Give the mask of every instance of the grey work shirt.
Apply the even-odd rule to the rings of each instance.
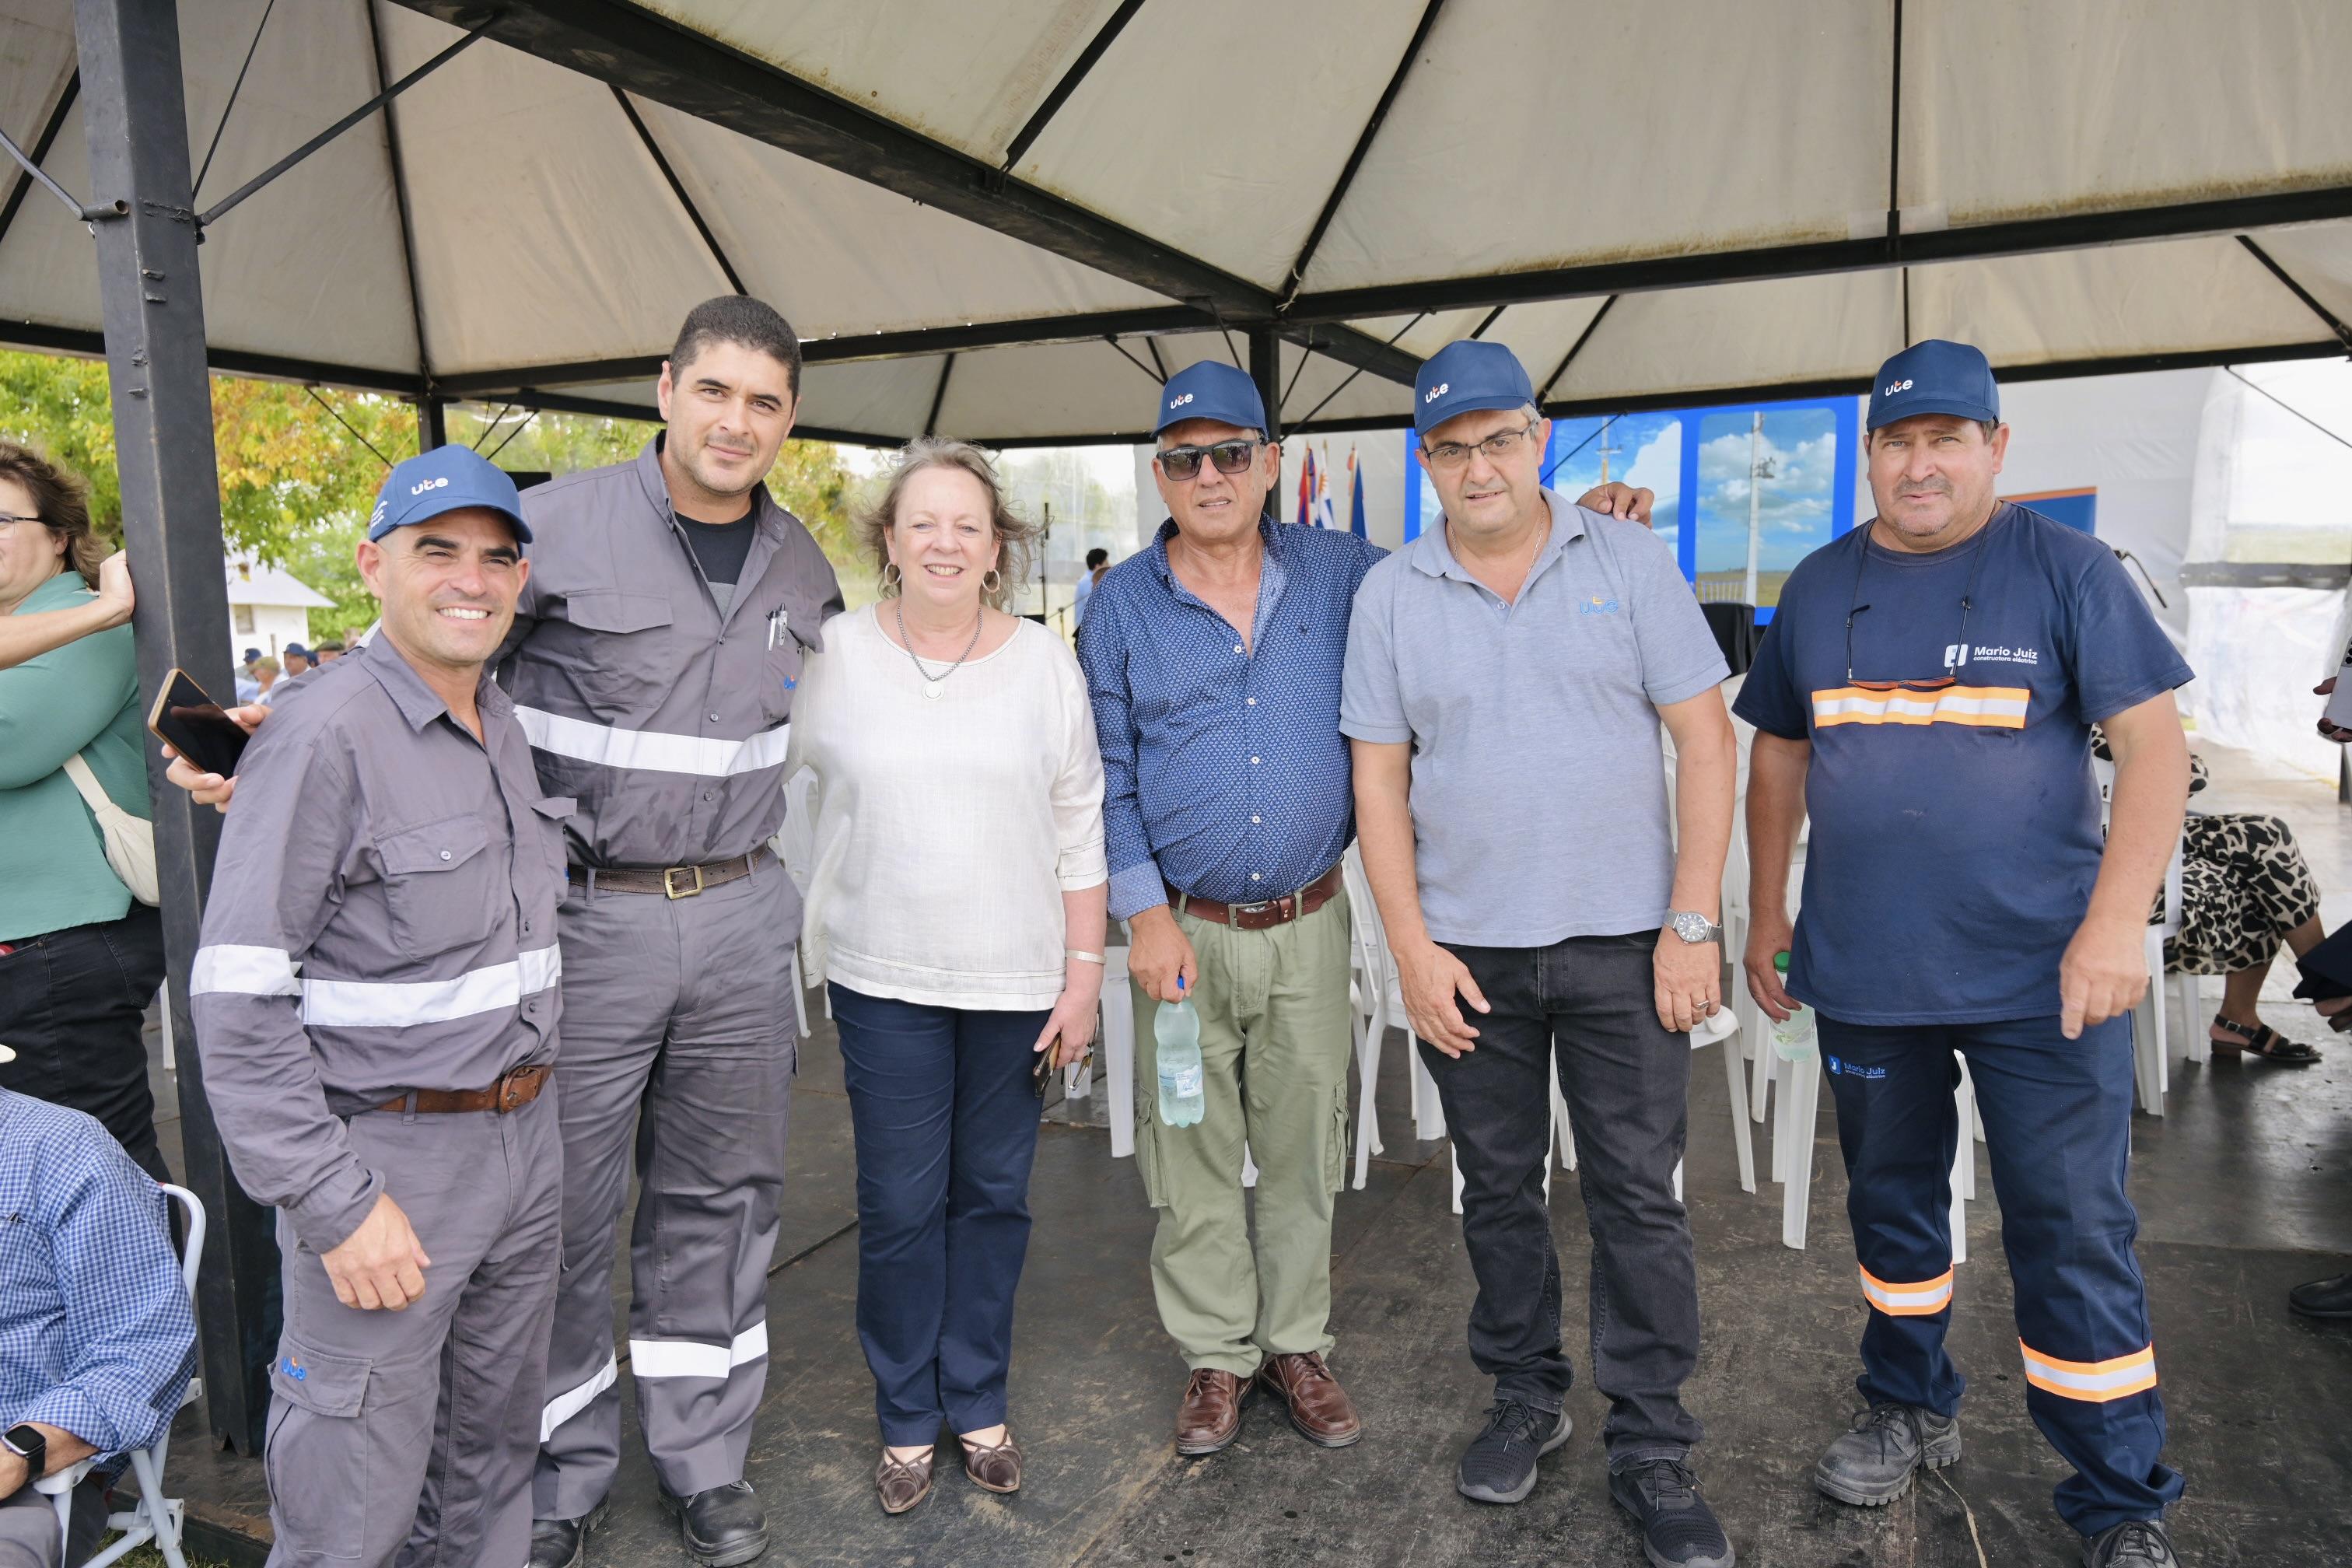
[[[482,739],[464,729],[386,637],[309,676],[275,708],[240,760],[236,811],[227,814],[189,988],[207,1092],[238,1180],[257,1200],[285,1208],[300,1239],[322,1253],[343,1241],[370,1212],[385,1177],[358,1161],[342,1120],[413,1089],[480,1090],[514,1068],[553,1062],[559,1005],[555,913],[564,879],[561,827],[573,803],[544,797],[511,702],[486,678],[477,695]]]
[[[1525,949],[1579,936],[1642,931],[1661,926],[1670,899],[1674,860],[1657,710],[1720,685],[1728,669],[1670,547],[1643,526],[1576,507],[1547,489],[1553,527],[1515,602],[1507,604],[1456,563],[1442,524],[1373,567],[1355,597],[1343,682],[1339,728],[1355,740],[1412,745],[1410,794],[1423,918],[1434,941]]]
[[[805,652],[819,647],[819,626],[844,605],[835,574],[812,534],[759,486],[745,526],[756,531],[727,607],[705,580],[671,506],[656,438],[634,461],[565,477],[524,493],[522,508],[533,532],[532,570],[500,661],[500,681],[512,696],[547,793],[579,801],[564,832],[572,863],[595,868],[697,865],[746,855],[774,834],[783,819],[782,769],[793,697]]]

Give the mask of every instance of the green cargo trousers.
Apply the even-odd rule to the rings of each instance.
[[[1246,1378],[1271,1354],[1328,1352],[1330,1239],[1333,1199],[1342,1184],[1348,1146],[1347,1069],[1351,1047],[1349,902],[1342,891],[1304,919],[1262,931],[1240,931],[1180,911],[1176,917],[1198,960],[1198,980],[1190,994],[1200,1017],[1205,1104],[1201,1122],[1175,1129],[1160,1121],[1154,1020],[1160,1005],[1136,985],[1137,1157],[1150,1204],[1160,1212],[1150,1263],[1160,1320],[1192,1369],[1218,1369]],[[1256,1246],[1253,1253],[1243,1186],[1244,1144],[1256,1165]]]

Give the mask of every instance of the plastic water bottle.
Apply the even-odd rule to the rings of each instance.
[[[1180,1000],[1161,1003],[1154,1023],[1159,1083],[1159,1113],[1163,1124],[1175,1128],[1198,1124],[1204,1113],[1203,1069],[1199,1043],[1200,1026],[1197,1012],[1186,994],[1185,979],[1179,975]]]
[[[1775,1052],[1781,1059],[1794,1062],[1811,1057],[1817,1049],[1817,1030],[1813,1010],[1799,1002],[1788,1019],[1772,1023],[1771,1035]],[[1790,954],[1782,951],[1775,956],[1774,966],[1784,991],[1790,964]]]

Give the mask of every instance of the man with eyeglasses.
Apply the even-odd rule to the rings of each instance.
[[[1673,1183],[1685,1142],[1690,1028],[1719,1007],[1722,956],[1718,903],[1733,803],[1737,748],[1719,693],[1727,665],[1670,548],[1644,529],[1570,505],[1540,482],[1548,431],[1524,366],[1501,344],[1465,339],[1424,363],[1415,391],[1421,457],[1444,509],[1441,523],[1367,575],[1354,607],[1340,716],[1351,743],[1364,863],[1400,972],[1403,999],[1443,1102],[1462,1186],[1465,1244],[1479,1287],[1467,1328],[1473,1363],[1495,1382],[1494,1405],[1458,1463],[1457,1489],[1479,1502],[1517,1503],[1534,1489],[1538,1458],[1568,1440],[1570,1366],[1560,1343],[1560,1276],[1544,1192],[1554,1062],[1577,1139],[1592,1247],[1593,1379],[1612,1407],[1604,1430],[1612,1497],[1641,1523],[1649,1562],[1678,1568],[1730,1568],[1734,1554],[1687,1462],[1702,1429],[1679,1394],[1698,1356],[1699,1318],[1691,1234]],[[1670,822],[1660,721],[1676,742],[1675,821]]]
[[[1158,398],[1154,477],[1170,515],[1151,544],[1104,574],[1090,601],[1080,647],[1104,760],[1111,915],[1128,921],[1138,1025],[1138,1163],[1159,1219],[1151,1263],[1160,1315],[1190,1369],[1175,1422],[1178,1454],[1212,1455],[1235,1440],[1244,1399],[1261,1384],[1282,1401],[1300,1434],[1327,1447],[1355,1443],[1363,1427],[1328,1365],[1331,1202],[1340,1184],[1349,1132],[1349,915],[1339,862],[1352,835],[1349,751],[1338,721],[1349,604],[1381,551],[1351,534],[1281,525],[1267,510],[1281,464],[1255,383],[1232,364],[1202,361],[1170,378]],[[1199,1013],[1205,1114],[1181,1129],[1159,1120],[1153,1006],[1182,996]],[[1648,495],[1616,486],[1586,500],[1645,514]],[[1243,1187],[1244,1148],[1256,1163],[1255,1248]]]
[[[1865,427],[1876,519],[1806,557],[1789,579],[1736,710],[1757,726],[1748,809],[1754,915],[1744,963],[1751,993],[1774,1019],[1811,1004],[1835,1104],[1865,1311],[1859,1389],[1868,1406],[1817,1461],[1816,1488],[1846,1503],[1882,1507],[1905,1494],[1917,1471],[1958,1461],[1962,1378],[1944,1346],[1954,1296],[1948,1179],[1962,1129],[1953,1096],[1965,1058],[1984,1126],[2014,1292],[2028,1413],[2074,1473],[2055,1489],[2057,1510],[2082,1536],[2088,1568],[2155,1568],[2178,1563],[2161,1518],[2183,1482],[2161,1459],[2166,1429],[2126,1175],[2135,1074],[2129,1012],[2147,987],[2146,920],[2180,831],[2190,769],[2172,690],[2192,678],[2112,553],[2098,540],[1994,495],[2009,436],[1988,360],[1971,345],[1928,340],[1889,359],[1874,382]],[[2117,769],[2104,847],[2088,734],[2103,724]],[[1812,822],[1800,918],[1792,929],[1783,906],[1792,844],[1808,809]]]

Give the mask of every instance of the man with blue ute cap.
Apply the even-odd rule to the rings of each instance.
[[[1282,525],[1268,510],[1281,459],[1256,384],[1234,365],[1203,360],[1166,381],[1155,409],[1155,479],[1170,516],[1150,544],[1104,575],[1090,600],[1080,647],[1104,761],[1111,915],[1128,921],[1139,1031],[1137,1159],[1158,1218],[1151,1267],[1158,1309],[1189,1370],[1174,1424],[1177,1453],[1203,1457],[1234,1443],[1245,1399],[1263,1386],[1307,1440],[1334,1448],[1358,1441],[1363,1423],[1329,1368],[1330,1226],[1349,1139],[1349,915],[1339,861],[1353,834],[1348,745],[1339,723],[1349,605],[1381,551],[1351,534]],[[1198,1123],[1174,1128],[1159,1121],[1150,1018],[1181,994],[1198,1009],[1205,1110]],[[1646,494],[1617,486],[1587,500],[1646,511]],[[1255,1247],[1243,1181],[1244,1150],[1256,1163]]]
[[[1859,1389],[1868,1406],[1818,1459],[1814,1485],[1832,1499],[1879,1507],[1905,1495],[1917,1472],[1959,1460],[1962,1377],[1944,1346],[1954,1295],[1948,1180],[1961,1128],[1953,1092],[1966,1059],[1985,1133],[2012,1281],[2028,1413],[2074,1473],[2055,1489],[2058,1513],[2083,1536],[2087,1568],[2169,1568],[2178,1562],[2162,1517],[2183,1481],[2162,1459],[2166,1426],[2126,1175],[2135,1080],[2131,1010],[2147,987],[2146,922],[2180,833],[2190,769],[2173,691],[2192,677],[2110,551],[2095,538],[1995,496],[2009,437],[1989,362],[1974,346],[1932,339],[1900,352],[1880,369],[1867,411],[1867,468],[1878,515],[1797,566],[1735,706],[1756,728],[1748,811],[1754,913],[1744,963],[1751,993],[1774,1019],[1811,1005],[1835,1106],[1865,1314]],[[2104,841],[2088,734],[2102,724],[2116,763],[2110,821]],[[1808,810],[1812,825],[1799,920],[1784,913],[1791,847]]]
[[[401,462],[383,484],[357,563],[383,616],[371,644],[289,690],[242,757],[239,809],[226,819],[190,986],[207,1093],[239,1184],[278,1210],[285,1325],[273,1367],[267,1466],[275,1540],[270,1563],[432,1561],[521,1563],[530,1548],[531,1478],[560,1256],[562,1152],[551,1079],[559,1005],[555,913],[563,878],[560,825],[573,803],[543,795],[514,705],[486,675],[530,574],[520,502],[509,478],[465,447],[444,447]]]
[[[1574,1129],[1591,1237],[1592,1379],[1612,1407],[1603,1431],[1611,1496],[1640,1523],[1647,1560],[1660,1568],[1730,1568],[1735,1555],[1687,1461],[1702,1428],[1680,1394],[1696,1363],[1701,1333],[1692,1238],[1675,1180],[1685,1143],[1691,1029],[1721,1005],[1721,870],[1729,842],[1738,751],[1718,689],[1727,667],[1670,548],[1644,528],[1572,505],[1541,484],[1549,430],[1523,365],[1503,344],[1470,339],[1447,345],[1420,369],[1414,412],[1421,459],[1444,508],[1442,521],[1368,574],[1354,604],[1339,724],[1351,742],[1364,864],[1397,964],[1403,1000],[1443,1102],[1461,1184],[1464,1241],[1479,1285],[1467,1326],[1473,1363],[1494,1381],[1494,1405],[1457,1464],[1456,1489],[1483,1503],[1517,1504],[1536,1486],[1538,1458],[1569,1440],[1571,1368],[1560,1342],[1560,1274],[1544,1194],[1554,1066]],[[1671,823],[1660,723],[1676,744]]]

